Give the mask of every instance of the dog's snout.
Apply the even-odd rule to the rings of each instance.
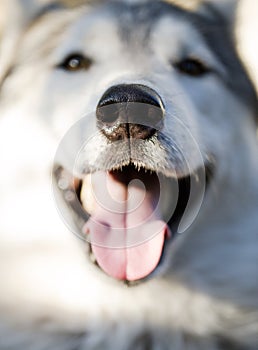
[[[164,109],[162,100],[156,91],[144,85],[134,84],[121,84],[109,88],[103,95],[98,104],[96,112],[97,122],[98,126],[103,133],[109,140],[114,141],[121,140],[127,138],[147,139],[154,135],[162,126],[164,115]]]

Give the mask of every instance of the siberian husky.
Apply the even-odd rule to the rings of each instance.
[[[50,4],[35,13],[21,35],[13,35],[13,45],[8,45],[8,55],[2,50],[0,102],[1,106],[0,132],[1,192],[0,341],[0,350],[87,349],[166,349],[181,350],[258,349],[258,165],[256,131],[257,115],[257,97],[237,54],[234,43],[233,26],[236,1],[110,1],[87,1],[83,6],[70,9]]]

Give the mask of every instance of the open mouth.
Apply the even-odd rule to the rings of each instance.
[[[107,275],[120,280],[132,282],[140,280],[147,277],[159,267],[167,245],[174,240],[178,232],[178,227],[187,207],[192,189],[194,188],[194,199],[192,206],[200,200],[198,193],[200,186],[200,174],[204,169],[197,169],[193,174],[177,177],[167,177],[161,173],[154,172],[142,167],[138,169],[132,163],[118,170],[100,171],[85,175],[82,180],[76,178],[62,167],[56,167],[54,174],[57,187],[61,191],[62,197],[69,209],[80,235],[89,242],[91,258]],[[206,166],[205,171],[206,187],[212,175],[211,166]]]

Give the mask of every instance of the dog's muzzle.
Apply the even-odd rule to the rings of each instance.
[[[96,263],[107,275],[120,280],[132,282],[142,280],[157,271],[170,244],[184,222],[191,221],[192,213],[196,213],[204,192],[206,167],[186,167],[187,171],[182,173],[177,166],[180,151],[174,152],[175,159],[168,174],[162,160],[171,152],[162,141],[165,112],[164,104],[159,94],[149,87],[138,84],[121,84],[109,88],[102,96],[93,115],[97,128],[97,133],[78,149],[75,162],[77,171],[75,176],[62,166],[58,166],[54,172],[56,183],[69,210],[73,214],[79,234],[89,242],[90,252]],[[87,126],[87,118],[78,128],[81,135]],[[155,153],[160,152],[164,155],[157,163]],[[60,149],[66,151],[69,140]],[[71,139],[76,139],[77,132]]]
[[[93,238],[92,250],[98,263],[107,274],[119,279],[135,280],[140,279],[150,274],[158,264],[168,231],[167,225],[161,218],[160,212],[157,208],[160,196],[160,186],[157,174],[152,174],[137,170],[134,166],[128,166],[122,171],[115,171],[111,169],[107,172],[100,171],[91,175],[91,185],[94,189],[94,194],[91,198],[92,204],[90,209],[87,203],[90,197],[89,186],[83,187],[82,192],[82,201],[84,205],[91,213],[91,217],[83,230]],[[147,86],[135,84],[124,84],[111,87],[104,93],[99,102],[96,111],[96,120],[98,128],[110,143],[123,144],[128,143],[129,150],[133,144],[140,144],[149,139],[162,127],[164,115],[163,104],[159,95],[153,90]]]

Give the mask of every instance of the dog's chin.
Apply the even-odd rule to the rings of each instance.
[[[91,261],[109,276],[130,284],[141,281],[152,276],[162,269],[162,264],[166,257],[167,249],[177,237],[178,227],[186,209],[194,181],[198,189],[201,174],[205,171],[206,188],[213,174],[211,166],[196,168],[195,172],[168,177],[161,172],[155,172],[144,166],[131,163],[129,165],[112,168],[83,175],[81,179],[76,178],[68,171],[60,166],[56,166],[54,173],[55,183],[68,210],[66,211],[71,217],[77,229],[76,233],[89,244],[88,253]],[[195,200],[199,200],[197,193]]]

